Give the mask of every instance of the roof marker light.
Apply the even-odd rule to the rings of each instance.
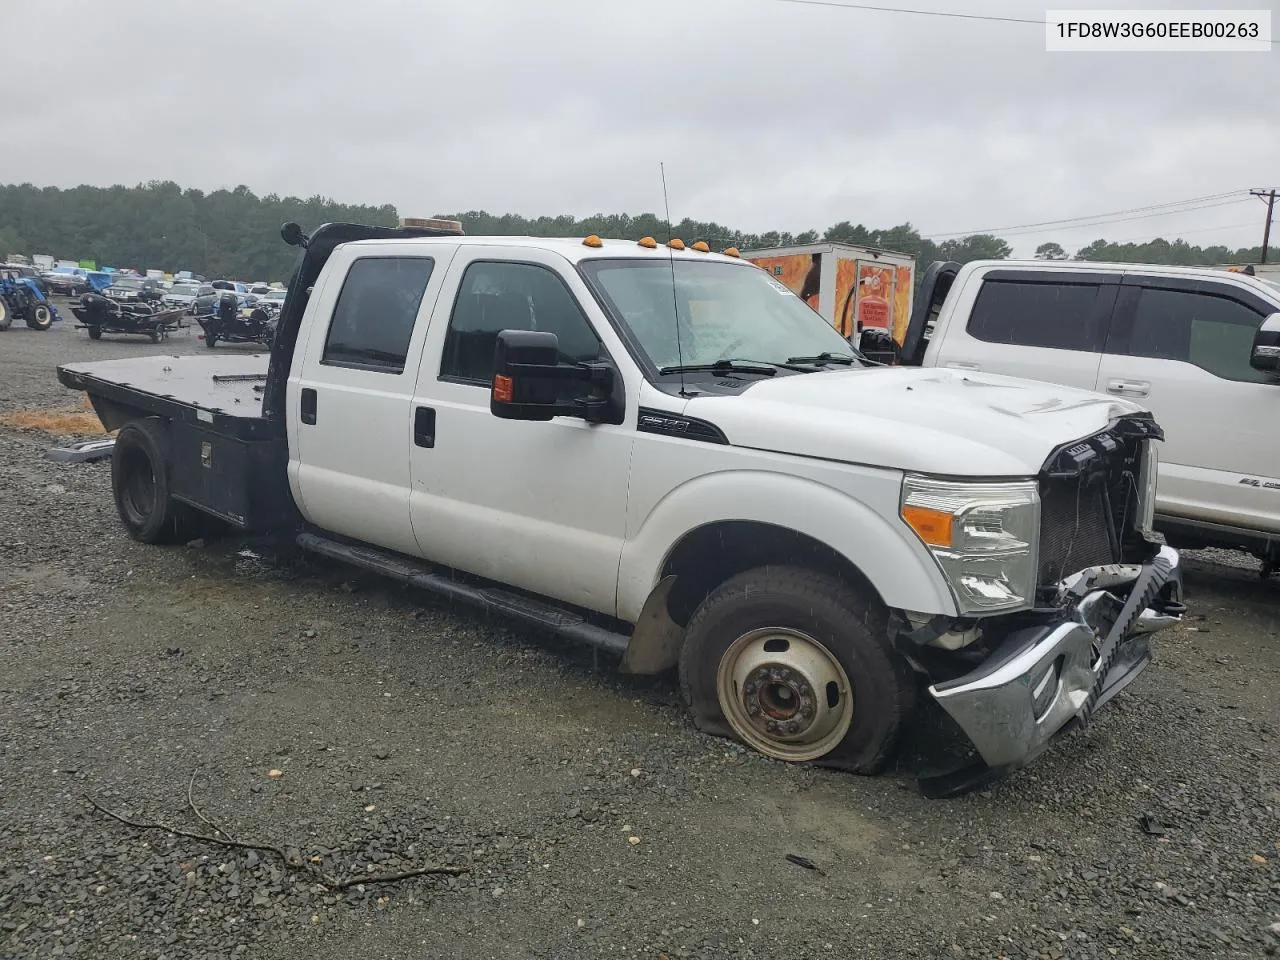
[[[681,250],[685,249],[685,244],[680,238],[673,238],[668,242],[667,246],[674,250]]]
[[[723,255],[736,258],[740,257],[740,251],[735,247],[728,247],[723,251]]]
[[[657,242],[652,236],[645,236],[638,241],[638,246],[648,249],[653,249],[657,247]]]
[[[710,252],[709,245],[704,241],[697,241],[692,245],[692,249],[697,252],[706,253]]]
[[[603,246],[603,242],[599,236],[593,234],[587,237],[583,241],[583,245],[589,247],[598,248]]]

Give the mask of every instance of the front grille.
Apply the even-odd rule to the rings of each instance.
[[[1105,483],[1086,483],[1080,477],[1049,480],[1042,495],[1041,507],[1039,581],[1041,585],[1055,584],[1066,576],[1086,567],[1118,562],[1120,558],[1113,545],[1107,506]]]

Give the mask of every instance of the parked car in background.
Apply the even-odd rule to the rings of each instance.
[[[251,306],[256,302],[257,296],[251,293],[249,286],[243,282],[223,279],[211,281],[211,285],[219,295],[226,293],[232,293],[236,296],[238,308]]]
[[[1280,285],[1267,279],[1211,268],[1090,262],[982,261],[967,264],[935,263],[925,271],[903,344],[881,344],[876,333],[863,332],[863,352],[872,355],[887,345],[890,363],[1013,376],[1081,388],[1148,405],[1167,435],[1159,457],[1155,526],[1176,548],[1215,547],[1247,551],[1260,559],[1264,577],[1280,569],[1280,458],[1274,447],[1274,412],[1280,404]]]
[[[261,295],[255,305],[265,310],[273,317],[278,315],[285,300],[287,290],[276,288],[266,288],[266,292]]]
[[[164,292],[153,279],[135,276],[118,277],[103,291],[103,295],[116,302],[141,302],[152,301],[157,302],[162,299]]]
[[[51,293],[66,296],[79,296],[91,289],[88,277],[89,270],[79,267],[56,267],[41,276]]]
[[[176,282],[163,295],[162,301],[166,306],[186,308],[193,316],[200,316],[212,313],[219,295],[211,285],[185,282]]]

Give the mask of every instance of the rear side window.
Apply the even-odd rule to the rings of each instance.
[[[418,310],[434,265],[434,259],[423,257],[370,257],[355,260],[346,276],[331,319],[321,362],[329,365],[344,366],[395,374],[403,373]]]
[[[983,284],[968,321],[967,332],[977,339],[991,343],[1090,352],[1101,352],[1101,338],[1096,327],[1096,307],[1101,286],[1097,284],[987,280]]]
[[[1224,379],[1260,382],[1268,380],[1268,375],[1252,368],[1249,362],[1254,336],[1264,317],[1254,310],[1230,298],[1186,291],[1144,288],[1136,306],[1128,353],[1137,356],[1188,362]]]

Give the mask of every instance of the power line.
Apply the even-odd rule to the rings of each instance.
[[[1097,219],[1086,222],[1065,224],[1052,228],[1056,232],[1072,232],[1080,230],[1138,221],[1167,216],[1172,216],[1222,207],[1234,206],[1246,202],[1246,198],[1240,198],[1132,216]],[[1017,236],[1043,232],[1045,228],[1011,228],[998,232],[1003,236]]]
[[[893,13],[969,20],[1013,23],[1045,26],[1047,22],[1043,20],[942,11],[902,8],[865,4],[836,2],[836,0],[772,0],[776,2],[804,6],[821,7],[873,12]]]
[[[1176,207],[1181,209],[1167,211],[1171,213],[1186,212],[1204,207],[1188,207],[1188,205],[1205,203],[1207,207],[1218,205],[1210,202],[1238,196],[1239,200],[1245,199],[1245,190],[1238,189],[1232,191],[1158,204],[1154,204],[1110,212],[1014,225],[974,230],[943,232],[928,235],[926,239],[934,239],[967,236],[979,233],[999,234],[1007,232],[1080,223],[1085,226],[1092,225],[1083,221],[1095,221],[1108,222],[1102,218],[1140,219],[1138,217],[1129,218],[1125,215],[1142,213]],[[1239,202],[1231,199],[1230,203]]]
[[[1231,224],[1177,231],[1177,236],[1173,237],[1175,241],[1186,235],[1212,233],[1255,226],[1254,220],[1248,222]],[[1145,236],[1110,240],[1105,241],[1109,244],[1148,243],[1162,237]]]

